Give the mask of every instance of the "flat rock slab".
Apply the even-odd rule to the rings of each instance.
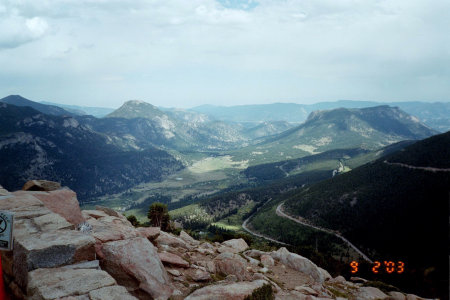
[[[107,286],[109,287],[105,287],[95,290],[89,292],[89,299],[92,300],[136,300],[138,299],[129,294],[125,287],[121,286]]]
[[[75,229],[73,224],[70,223],[64,218],[58,214],[54,213],[50,213],[42,216],[36,217],[33,220],[35,224],[39,227],[40,231],[48,231],[64,229]]]
[[[189,267],[189,262],[188,262],[179,256],[175,254],[167,252],[159,252],[158,255],[162,263],[178,267],[187,268]]]
[[[94,260],[90,261],[82,262],[74,264],[61,267],[61,268],[72,269],[92,269],[101,270],[99,263],[99,260]]]
[[[236,283],[224,284],[211,285],[197,290],[184,299],[189,300],[204,300],[217,299],[238,300],[242,300],[249,295],[256,289],[262,286],[268,282],[264,280],[256,280],[251,282],[240,282]]]
[[[117,280],[119,284],[125,286],[129,290],[137,293],[141,292],[145,292],[148,298],[150,296],[156,299],[166,299],[171,296],[173,290],[170,285],[170,279],[159,258],[156,249],[147,238],[138,237],[132,239],[108,242],[103,244],[102,251],[105,257],[101,262],[102,268],[107,271]]]
[[[92,224],[93,237],[102,243],[113,241],[129,239],[135,238],[139,235],[136,230],[126,219],[124,220],[120,218],[111,216],[106,216],[96,219],[89,219],[88,222],[91,226]]]
[[[189,245],[184,241],[184,240],[178,237],[172,235],[165,232],[161,231],[159,236],[155,240],[158,246],[166,245],[172,247],[181,247],[187,249],[189,249],[193,247]]]
[[[106,272],[101,270],[52,268],[53,269],[38,269],[33,271],[28,274],[28,280],[29,284],[27,289],[28,299],[33,300],[41,300],[54,299],[64,297],[82,295],[86,294],[93,290],[97,290],[104,287],[115,285],[116,281]]]
[[[45,206],[53,212],[58,214],[65,218],[69,222],[75,225],[81,223],[85,221],[84,217],[82,216],[78,200],[75,192],[69,189],[62,189],[48,192],[32,192],[30,193],[43,202]]]
[[[51,211],[44,206],[43,202],[38,199],[29,193],[29,192],[20,191],[14,192],[7,196],[1,197],[0,202],[0,210],[7,210],[11,211],[15,213],[15,220],[26,218],[32,218],[40,216],[51,213]]]
[[[73,230],[57,230],[59,231],[43,232],[38,233],[28,236],[24,236],[20,238],[16,238],[13,259],[14,266],[13,270],[16,281],[22,288],[26,289],[27,285],[27,275],[29,271],[41,268],[49,268],[58,267],[83,261],[95,260],[95,239],[92,237]]]

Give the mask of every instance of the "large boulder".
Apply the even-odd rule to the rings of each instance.
[[[23,288],[26,289],[27,285],[28,272],[40,268],[53,268],[84,261],[95,260],[95,239],[92,237],[73,230],[59,230],[57,231],[43,232],[15,238],[15,247],[13,253],[13,271],[16,282]]]
[[[269,267],[274,266],[274,262],[273,258],[269,255],[263,254],[265,255],[261,255],[260,259],[262,264],[265,266],[263,267]]]
[[[239,300],[243,300],[246,296],[251,295],[254,290],[261,287],[268,282],[264,280],[256,280],[251,282],[225,283],[207,286],[197,290],[184,299],[189,300],[205,300],[216,299]]]
[[[33,271],[28,274],[28,280],[29,284],[27,289],[28,299],[33,300],[56,299],[71,296],[84,295],[93,290],[115,285],[116,281],[107,273],[101,270],[83,269],[74,269],[52,268],[50,269],[38,269]]]
[[[57,190],[61,188],[61,184],[57,182],[50,181],[44,180],[31,180],[26,182],[22,188],[23,191],[52,191]]]
[[[193,248],[192,246],[188,245],[189,244],[182,239],[165,232],[161,231],[159,236],[155,239],[156,244],[157,242],[158,247],[160,247],[164,245],[169,246],[174,248],[179,247],[186,248],[184,249],[189,249]]]
[[[241,252],[247,250],[249,247],[245,240],[241,238],[237,239],[234,239],[228,240],[222,243],[222,246],[228,247],[233,249],[237,251],[237,252]]]
[[[222,253],[217,256],[214,260],[215,265],[215,269],[217,273],[222,273],[226,275],[235,275],[240,281],[250,279],[250,275],[247,271],[247,263],[245,259],[240,256],[236,254],[230,253]]]
[[[139,237],[131,239],[115,241],[104,243],[102,250],[104,258],[101,262],[102,268],[112,275],[117,281],[121,285],[125,286],[130,291],[136,295],[142,295],[143,298],[153,297],[155,299],[165,299],[169,298],[173,291],[170,285],[170,281],[168,275],[159,258],[155,247],[146,238]]]
[[[277,251],[274,251],[270,254],[273,258],[278,260],[285,265],[293,269],[303,273],[311,276],[316,282],[323,283],[324,281],[324,276],[317,266],[313,262],[306,258],[294,253],[289,252],[284,246]]]
[[[61,189],[48,192],[32,192],[31,194],[43,202],[45,206],[53,212],[58,214],[65,218],[67,221],[75,225],[76,225],[85,221],[85,218],[82,216],[78,200],[75,192],[71,190],[67,189]]]

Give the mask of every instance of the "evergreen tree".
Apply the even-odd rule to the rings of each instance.
[[[150,205],[148,213],[148,217],[152,225],[152,226],[159,227],[166,232],[169,228],[170,220],[170,215],[169,217],[167,205],[159,202],[155,202]]]

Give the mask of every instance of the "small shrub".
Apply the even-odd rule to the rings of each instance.
[[[264,284],[263,286],[254,290],[251,295],[248,296],[243,299],[245,300],[273,300],[274,298],[273,290],[271,285],[269,284]]]
[[[135,227],[137,227],[141,225],[139,221],[137,220],[136,216],[132,215],[129,215],[127,218],[128,221]]]

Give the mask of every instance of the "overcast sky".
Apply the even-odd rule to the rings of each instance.
[[[310,103],[343,99],[387,101],[421,100],[450,102],[450,0],[294,0],[290,1],[210,0],[0,0],[0,97],[12,94],[19,94],[33,100],[44,100],[70,104],[115,107],[130,99],[140,99],[156,105],[169,107],[190,107],[202,104],[226,105],[283,102]]]

